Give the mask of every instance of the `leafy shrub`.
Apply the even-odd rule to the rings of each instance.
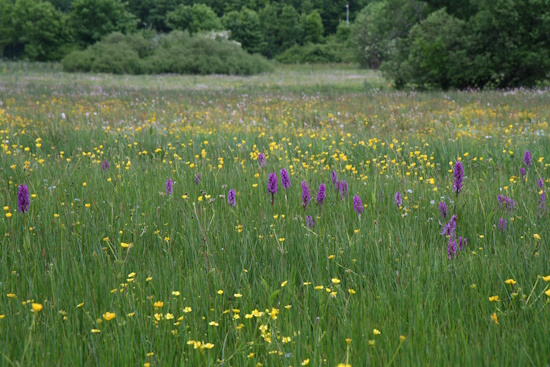
[[[264,58],[258,55],[250,55],[243,50],[238,43],[228,41],[226,35],[214,33],[202,34],[192,37],[186,33],[178,31],[165,35],[160,35],[147,39],[140,34],[126,35],[114,33],[83,51],[72,52],[62,60],[64,71],[75,72],[103,72],[121,74],[177,73],[182,74],[215,74],[250,75],[272,70],[272,65]]]
[[[358,16],[354,30],[354,37],[358,47],[359,60],[363,66],[376,66],[376,62],[381,62],[380,68],[385,76],[393,81],[397,88],[408,86],[423,88],[506,88],[524,86],[533,86],[547,82],[550,77],[550,39],[547,34],[550,29],[550,12],[547,2],[534,1],[528,2],[517,0],[477,0],[474,5],[461,10],[453,5],[451,15],[443,8],[432,12],[426,17],[419,13],[417,22],[411,18],[405,23],[395,22],[396,17],[383,16],[395,12],[395,7],[390,4],[404,0],[387,0],[369,4]],[[402,23],[411,27],[401,27]]]
[[[457,19],[446,13],[445,8],[432,13],[421,23],[417,24],[411,29],[408,39],[403,41],[400,48],[401,54],[397,53],[391,62],[384,62],[381,68],[385,76],[396,81],[406,81],[421,88],[432,87],[447,89],[452,85],[462,87],[467,86],[468,83],[464,76],[464,71],[468,66],[468,61],[463,52],[463,36],[465,29],[465,22]]]
[[[354,54],[352,50],[344,45],[333,42],[323,44],[307,44],[303,46],[296,45],[292,47],[276,57],[277,61],[288,64],[293,63],[326,63],[347,62],[351,62],[355,60]]]

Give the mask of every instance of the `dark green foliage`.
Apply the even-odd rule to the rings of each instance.
[[[166,15],[166,23],[172,30],[187,30],[191,35],[203,31],[222,30],[222,26],[221,21],[211,8],[203,4],[196,4],[192,6],[180,5]]]
[[[254,53],[260,53],[265,49],[266,45],[263,34],[261,30],[260,20],[258,14],[254,11],[244,7],[240,12],[232,11],[226,14],[222,19],[224,28],[231,32],[230,39],[240,42],[243,48],[249,52]]]
[[[137,19],[127,10],[126,5],[119,0],[75,0],[72,4],[71,20],[74,32],[77,40],[81,45],[85,46],[96,42],[106,35],[116,31],[127,33],[134,31],[137,25]]]
[[[481,88],[488,87],[505,88],[523,86],[532,86],[548,81],[550,75],[550,0],[523,1],[517,0],[484,0],[477,2],[452,3],[450,15],[444,8],[435,11],[425,4],[423,8],[420,2],[409,2],[408,12],[405,2],[399,7],[392,6],[401,0],[387,0],[369,4],[357,18],[353,34],[358,46],[359,61],[366,66],[375,67],[379,62],[385,76],[391,79],[398,88],[409,86],[423,88]],[[446,4],[446,1],[430,1],[430,5]],[[396,9],[404,16],[395,16]],[[424,11],[430,11],[429,17],[425,17]]]
[[[285,62],[320,62],[332,60],[349,60],[349,49],[354,48],[357,62],[364,67],[379,69],[399,87],[430,88],[500,88],[536,85],[550,81],[550,0],[265,0],[0,0],[0,57],[11,59],[18,58],[41,61],[58,60],[72,50],[83,49],[114,32],[126,33],[149,32],[147,38],[161,39],[156,33],[177,30],[186,31],[192,36],[198,32],[229,30],[229,39],[238,42],[245,51]],[[132,59],[132,53],[123,48],[117,52],[122,60]],[[148,65],[132,66],[131,70],[148,69]],[[346,27],[346,9],[349,9],[350,26]],[[102,62],[99,58],[95,61],[103,66],[116,61]],[[98,48],[112,48],[116,46],[105,44]]]
[[[480,11],[468,22],[467,49],[472,65],[469,76],[473,85],[480,87],[487,85],[501,87],[531,86],[550,77],[550,1],[546,0],[526,1],[514,0],[482,0],[479,5]]]
[[[276,60],[282,63],[327,63],[350,62],[354,61],[355,57],[353,50],[340,43],[331,42],[324,44],[312,44],[310,43],[302,46],[296,45],[292,47],[276,57]]]
[[[324,29],[321,17],[317,11],[313,11],[304,18],[303,31],[303,43],[320,43],[323,41],[323,37]]]
[[[481,1],[473,0],[463,0],[459,1],[453,0],[425,0],[432,9],[441,9],[445,8],[447,13],[459,19],[466,20],[473,16],[477,13],[479,9],[478,5]]]
[[[413,7],[413,3],[407,0],[390,0],[371,3],[361,11],[352,27],[352,34],[357,47],[358,61],[363,67],[378,68],[382,62],[392,60],[399,51],[398,47],[402,40],[406,39],[411,28],[421,19],[426,15],[426,8]],[[420,14],[417,9],[421,10]]]
[[[282,50],[287,49],[298,43],[302,36],[303,31],[301,22],[300,21],[300,15],[292,5],[287,5],[282,8],[282,10],[278,20],[279,35],[280,39],[280,43]]]
[[[217,74],[250,75],[272,70],[272,66],[260,56],[247,54],[237,43],[221,38],[215,38],[208,35],[199,35],[192,38],[186,33],[175,31],[166,35],[161,35],[148,39],[139,34],[125,35],[118,33],[111,34],[102,41],[97,43],[83,51],[76,51],[66,56],[63,60],[63,67],[65,71],[74,72],[103,72],[121,74],[127,73],[134,74],[169,73],[192,74]]]
[[[385,75],[393,80],[411,83],[421,87],[433,87],[448,89],[451,85],[455,86],[464,87],[469,83],[464,79],[462,70],[468,68],[468,61],[462,51],[464,47],[462,36],[465,30],[465,22],[448,15],[443,9],[430,14],[422,23],[416,25],[411,29],[408,39],[404,41],[400,51],[392,61],[396,64],[388,63],[383,64],[382,70]],[[398,56],[403,58],[399,60]]]
[[[14,43],[14,35],[15,31],[12,20],[13,20],[13,3],[9,0],[0,0],[0,57],[3,57],[7,46]]]
[[[14,3],[6,0],[0,0],[0,56],[13,57],[18,57],[23,54],[28,59],[34,61],[47,61],[60,59],[64,54],[69,37],[67,23],[67,18],[50,3],[39,0],[18,0]]]
[[[265,47],[261,54],[267,57],[272,58],[279,53],[279,43],[280,35],[279,37],[278,16],[278,7],[274,5],[268,5],[259,11],[260,26],[264,37]]]

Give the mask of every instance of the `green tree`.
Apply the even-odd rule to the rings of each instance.
[[[22,46],[24,51],[24,55],[28,60],[39,61],[57,60],[64,56],[61,48],[66,44],[69,39],[67,30],[66,17],[50,3],[39,0],[17,0],[11,10],[11,21],[8,25],[8,34],[11,38],[11,42]],[[24,56],[16,54],[15,56]]]
[[[141,23],[146,23],[147,25],[160,32],[167,32],[171,29],[166,22],[167,14],[175,9],[178,5],[182,4],[182,0],[152,0],[151,6],[145,5],[145,12],[149,11],[149,15],[147,19],[143,19]],[[139,1],[148,1],[146,0],[136,0]]]
[[[95,43],[107,34],[118,31],[124,33],[129,33],[135,30],[137,25],[137,20],[127,9],[126,4],[118,0],[75,0],[72,5],[73,9],[70,15],[73,28],[77,40],[82,46]]]
[[[60,10],[65,13],[69,11],[71,7],[73,0],[46,0],[50,3],[57,9]]]
[[[138,20],[137,25],[138,28],[143,29],[152,28],[153,26],[152,22],[153,12],[156,8],[158,2],[155,0],[133,0],[128,3],[128,11]]]
[[[365,67],[378,68],[382,62],[395,58],[397,54],[403,52],[399,48],[403,40],[407,39],[410,29],[426,15],[427,11],[427,6],[421,7],[408,0],[386,0],[388,1],[373,2],[366,6],[358,15],[352,27],[352,36],[354,41],[357,46],[357,52],[358,62]],[[420,15],[417,9],[421,9]]]
[[[231,32],[230,39],[240,42],[243,48],[249,52],[254,53],[260,53],[265,48],[265,44],[258,14],[254,11],[244,7],[240,12],[234,11],[228,13],[222,18],[222,22],[225,28]]]
[[[451,86],[464,87],[468,85],[465,69],[469,69],[469,61],[465,53],[464,41],[462,37],[465,32],[466,23],[446,13],[445,8],[430,14],[422,23],[416,25],[411,29],[409,37],[410,48],[407,60],[398,67],[410,70],[409,82],[422,87],[437,87],[445,90]]]
[[[479,12],[467,22],[470,33],[468,40],[468,54],[473,63],[469,78],[475,86],[482,87],[489,84],[500,88],[522,86],[531,86],[540,81],[546,80],[550,75],[550,2],[546,0],[523,1],[519,0],[482,0],[479,4]]]
[[[459,1],[453,0],[426,0],[429,6],[435,10],[445,9],[448,14],[462,20],[468,20],[478,12],[478,1],[474,0],[463,0]]]
[[[270,5],[268,4],[258,12],[258,14],[260,21],[260,27],[263,35],[264,45],[265,45],[261,53],[268,58],[272,58],[279,53],[280,43],[279,44],[280,32],[278,24],[279,11],[278,6],[274,4]]]
[[[177,30],[187,30],[191,35],[198,32],[203,31],[220,30],[223,28],[220,20],[214,11],[209,6],[202,4],[195,4],[192,6],[180,5],[167,14],[166,21],[167,25],[172,29]]]
[[[15,41],[14,29],[13,22],[13,3],[9,0],[0,0],[0,58],[4,57],[4,52],[6,48]]]
[[[301,39],[302,35],[302,27],[300,21],[300,16],[294,7],[290,5],[285,5],[282,9],[279,19],[278,23],[279,27],[280,45],[283,50],[291,47],[295,44]]]
[[[323,39],[324,28],[323,27],[322,19],[320,15],[317,11],[313,11],[305,17],[304,21],[303,30],[303,43],[321,43]]]

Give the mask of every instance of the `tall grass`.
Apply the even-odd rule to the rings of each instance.
[[[0,222],[0,365],[222,365],[226,366],[447,365],[548,365],[550,331],[548,221],[546,207],[540,207],[539,177],[547,188],[548,130],[550,95],[548,90],[519,90],[499,92],[400,93],[342,87],[337,71],[324,90],[298,80],[293,90],[285,91],[276,85],[246,89],[250,79],[232,78],[201,91],[146,86],[145,77],[124,78],[123,86],[94,87],[90,77],[35,74],[24,77],[0,76],[0,133],[2,137],[0,191],[4,213]],[[438,202],[445,201],[458,218],[457,233],[469,243],[452,261],[447,258],[448,239],[439,233],[448,220],[440,218]],[[299,182],[306,180],[314,198],[320,182],[327,184],[327,199],[321,209],[313,201],[303,210]],[[465,167],[464,189],[458,196],[453,191],[453,164],[460,159]],[[18,185],[27,184],[32,197],[28,213],[17,212]],[[349,184],[349,196],[341,198],[330,182],[332,169]],[[279,176],[279,188],[272,206],[266,186],[270,171]],[[514,212],[506,212],[496,201],[500,193],[518,202]],[[278,172],[283,168],[290,170],[291,185],[286,198]],[[534,162],[522,179],[523,151],[530,150]],[[359,194],[365,207],[360,218],[352,208],[352,197]],[[226,203],[229,189],[237,190],[235,208]],[[166,195],[165,184],[170,177],[174,182],[172,195]],[[397,190],[405,197],[400,208],[393,201]],[[267,167],[257,165],[258,153],[266,154]],[[499,217],[508,220],[505,232],[497,228]],[[306,227],[305,216],[312,215],[316,226]],[[33,311],[32,303],[44,305],[41,311]],[[311,69],[313,77],[327,72]]]

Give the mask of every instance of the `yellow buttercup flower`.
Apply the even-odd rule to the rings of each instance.
[[[109,321],[115,318],[115,313],[107,312],[103,314],[103,318],[107,321]]]
[[[490,302],[497,302],[499,300],[499,296],[497,295],[493,296],[490,296],[489,299]]]
[[[515,285],[516,283],[517,282],[513,279],[511,277],[509,280],[508,278],[505,282],[505,284],[511,285]]]
[[[540,240],[541,239],[540,235],[536,234],[533,234],[533,238],[537,240]]]
[[[491,317],[492,321],[494,321],[498,326],[498,323],[499,325],[497,316],[496,312],[492,314]]]
[[[32,308],[34,312],[39,312],[43,309],[43,305],[38,303],[32,303]]]

